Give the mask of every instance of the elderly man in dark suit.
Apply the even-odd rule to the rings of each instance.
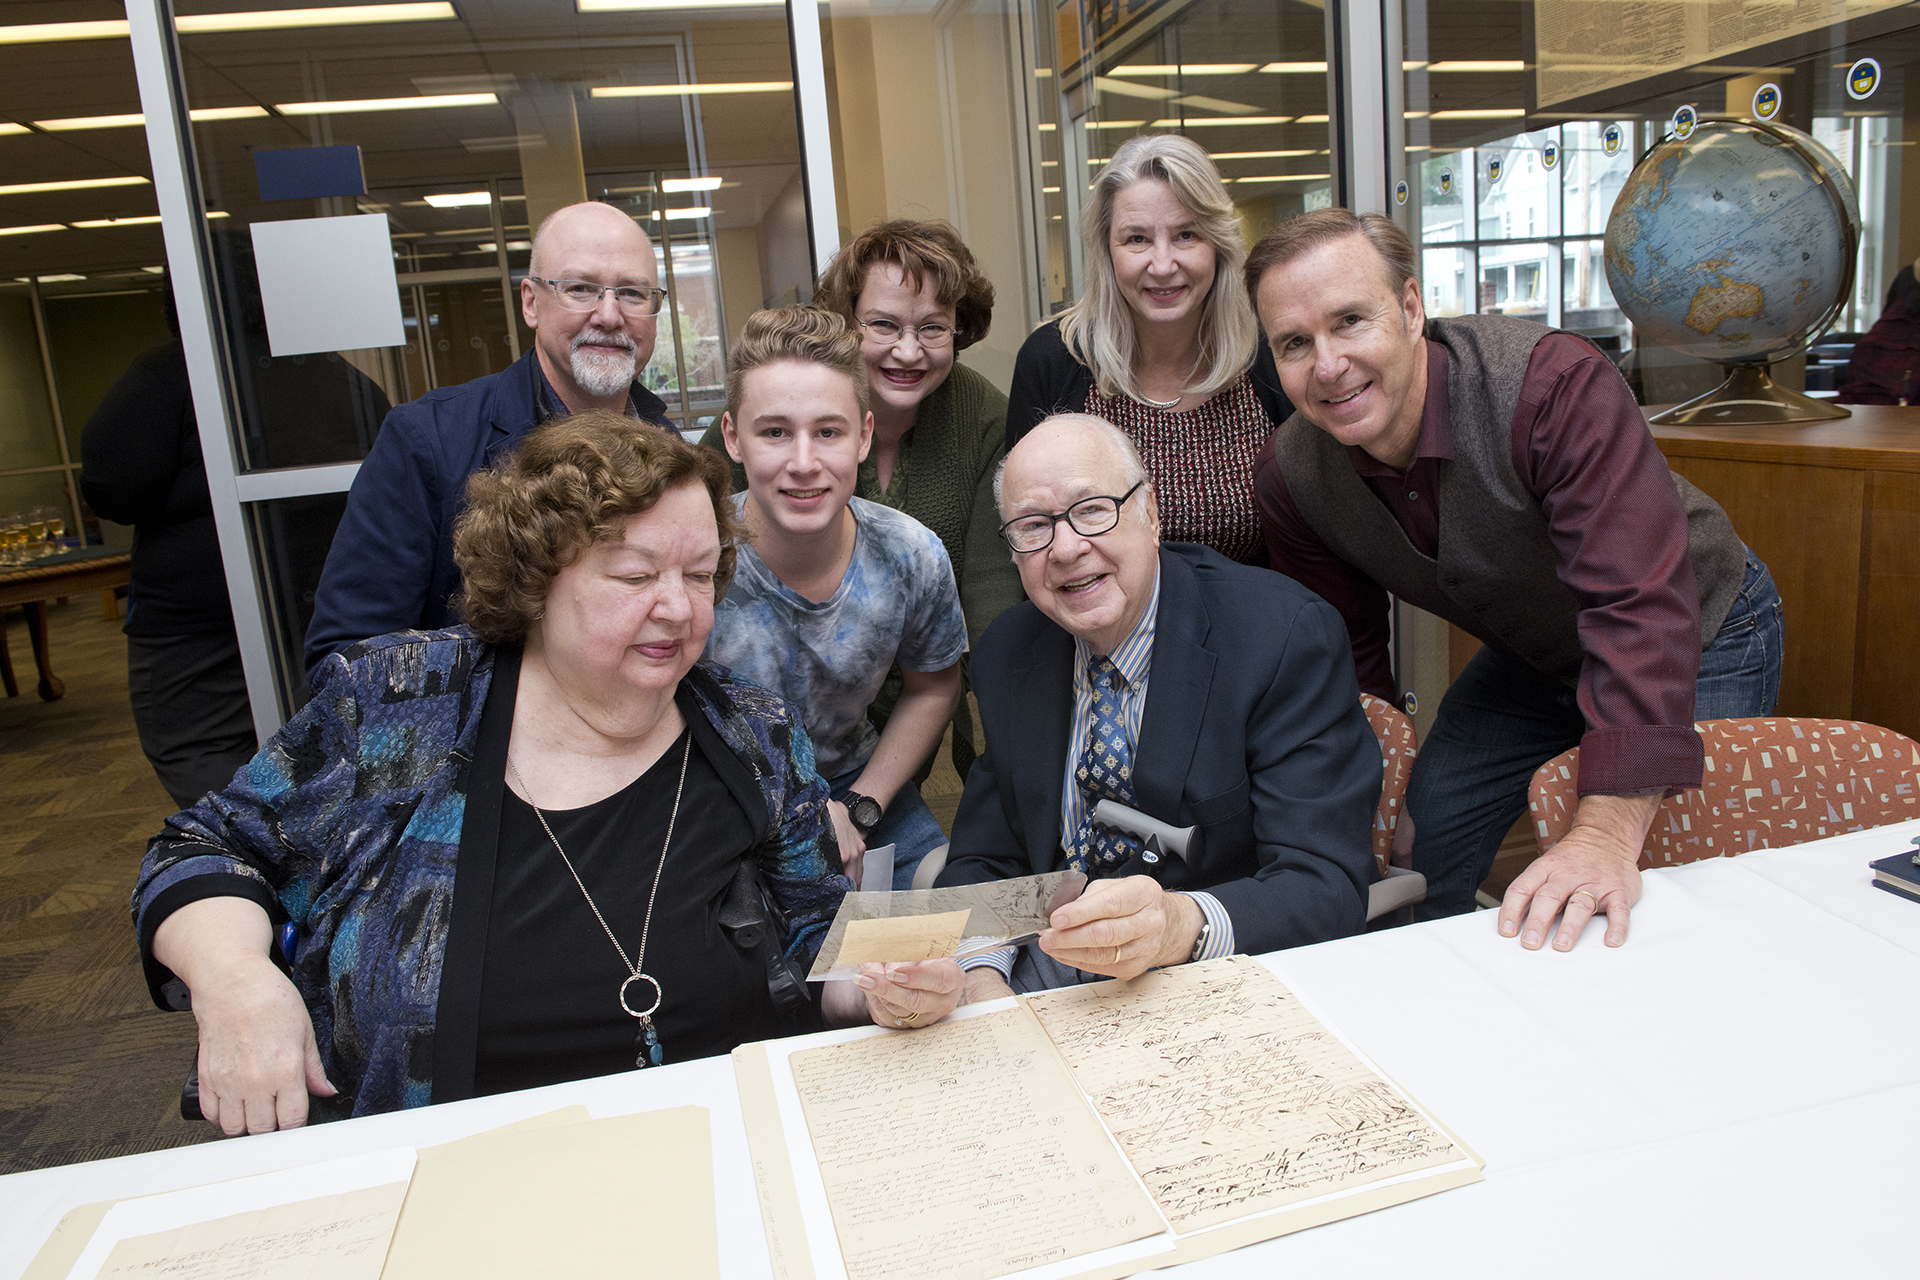
[[[999,617],[971,659],[988,746],[967,780],[941,885],[965,884],[1077,867],[1093,878],[1080,900],[1060,909],[1037,944],[969,963],[968,1000],[1056,986],[1240,952],[1256,953],[1340,937],[1363,928],[1371,869],[1370,823],[1381,785],[1381,757],[1360,705],[1344,625],[1331,607],[1280,574],[1235,564],[1201,546],[1159,543],[1158,511],[1145,469],[1125,434],[1097,417],[1061,414],[1042,423],[1008,454],[996,497],[1029,600]],[[1119,876],[1138,846],[1089,817],[1101,798],[1114,798],[1169,824],[1199,828],[1188,863],[1170,860],[1163,877]]]

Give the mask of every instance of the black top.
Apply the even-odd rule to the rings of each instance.
[[[637,1023],[618,1006],[625,971],[616,951],[531,808],[509,789],[503,798],[480,995],[475,1094],[496,1093],[635,1069]],[[664,998],[652,1018],[668,1064],[728,1052],[739,1043],[785,1035],[774,1011],[764,970],[720,928],[717,918],[740,857],[755,841],[748,817],[697,741],[688,757],[686,782],[647,941],[643,970],[659,981]],[[628,956],[636,957],[689,734],[684,733],[659,760],[624,790],[582,809],[541,810]],[[639,1010],[653,1002],[652,986],[638,981],[628,988],[629,1003]],[[681,693],[681,711],[690,718],[702,714]]]
[[[183,349],[177,337],[136,357],[102,399],[83,429],[81,491],[93,511],[109,520],[135,526],[126,634],[138,636],[190,635],[232,631],[233,622]],[[290,465],[357,457],[365,443],[355,445],[355,423],[377,423],[390,406],[379,386],[334,354],[269,362],[267,370],[245,365],[247,430],[257,465]],[[271,438],[276,450],[269,458],[261,442]]]
[[[1030,334],[1018,353],[1008,400],[1006,443],[1008,451],[1041,420],[1057,412],[1084,412],[1093,382],[1092,370],[1070,351],[1061,337],[1058,319],[1047,322]],[[1275,428],[1293,414],[1294,407],[1282,389],[1273,357],[1264,336],[1258,340],[1250,371],[1255,393]]]
[[[176,338],[137,356],[100,402],[83,431],[81,491],[94,511],[109,520],[136,526],[126,633],[138,636],[199,634],[232,630],[233,624],[182,346]]]

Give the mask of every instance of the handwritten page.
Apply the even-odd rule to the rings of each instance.
[[[1025,1007],[1015,1007],[914,1032],[871,1037],[794,1053],[790,1059],[849,1280],[910,1277],[928,1280],[980,1280],[1160,1234],[1166,1226],[1073,1082],[1041,1027]]]
[[[1265,967],[1247,956],[1155,971],[1130,982],[1107,982],[1035,995],[1029,1003],[1175,1230],[1184,1233],[1399,1174],[1451,1163],[1465,1154],[1320,1023]]]
[[[164,1275],[182,1280],[379,1280],[395,1223],[408,1188],[404,1182],[287,1204],[118,1241],[98,1274],[104,1280]]]
[[[106,1213],[67,1275],[70,1280],[94,1280],[94,1276],[150,1274],[197,1276],[379,1276],[415,1163],[412,1148],[397,1148],[182,1190],[120,1201]],[[126,1252],[120,1246],[138,1240],[145,1242]],[[227,1257],[241,1261],[237,1271]]]
[[[964,934],[970,911],[956,911],[941,914],[872,920],[850,921],[841,943],[837,965],[931,960],[952,955]]]

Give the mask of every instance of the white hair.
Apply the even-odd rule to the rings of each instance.
[[[1134,442],[1128,434],[1116,425],[1095,415],[1083,413],[1058,413],[1050,416],[1038,423],[1029,435],[1036,434],[1043,428],[1056,424],[1070,424],[1085,427],[1106,443],[1121,459],[1125,489],[1130,489],[1143,482],[1150,482],[1149,474]],[[1003,503],[1004,475],[1012,451],[1008,451],[999,461],[993,478],[993,493],[996,509],[1003,521],[1007,518]]]

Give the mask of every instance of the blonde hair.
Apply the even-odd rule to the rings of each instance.
[[[805,304],[795,304],[780,308],[757,311],[747,319],[739,339],[729,351],[726,399],[728,413],[738,420],[746,375],[761,366],[784,359],[821,365],[848,375],[862,416],[868,411],[870,392],[868,376],[858,336],[840,313]]]
[[[1206,398],[1234,384],[1252,362],[1259,334],[1258,321],[1239,277],[1247,255],[1239,219],[1215,166],[1203,148],[1181,135],[1138,135],[1123,142],[1101,173],[1080,220],[1088,267],[1083,295],[1059,319],[1063,343],[1092,372],[1101,395],[1139,398],[1133,367],[1136,345],[1134,314],[1119,290],[1112,263],[1110,240],[1115,200],[1120,192],[1138,181],[1156,179],[1167,183],[1216,253],[1215,274],[1201,311],[1199,362],[1187,394]]]
[[[717,604],[735,573],[738,545],[746,540],[744,528],[735,518],[729,467],[717,452],[689,444],[672,431],[597,407],[541,425],[494,469],[477,473],[467,481],[467,505],[454,524],[453,556],[464,580],[459,605],[463,618],[482,640],[496,644],[521,641],[541,614],[553,580],[591,544],[619,539],[629,519],[652,509],[665,493],[682,487],[703,486],[712,505],[722,547],[713,587]]]

